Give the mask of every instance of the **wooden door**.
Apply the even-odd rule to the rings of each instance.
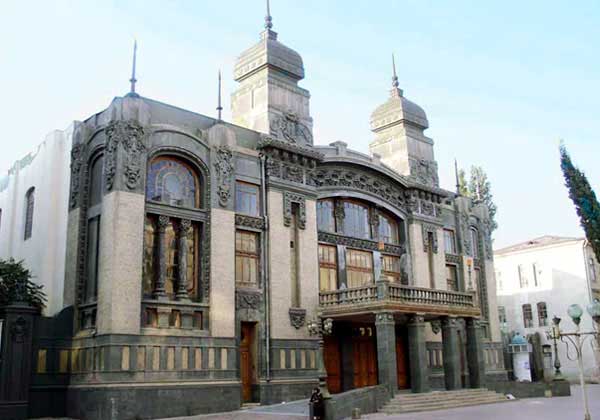
[[[396,348],[397,370],[397,383],[399,389],[407,389],[410,387],[409,380],[408,350],[403,336],[396,336]]]
[[[328,336],[324,336],[324,362],[327,375],[327,382],[328,390],[332,393],[337,393],[341,392],[341,366],[340,349],[338,340],[336,337]]]
[[[254,356],[253,352],[254,342],[254,324],[250,323],[242,323],[241,328],[240,353],[240,374],[242,385],[242,398],[244,402],[248,402],[252,400],[252,385],[254,381]]]
[[[353,357],[354,383],[354,388],[369,386],[377,384],[377,366],[376,347],[374,337],[354,337],[353,342],[354,342],[353,349],[354,352]]]

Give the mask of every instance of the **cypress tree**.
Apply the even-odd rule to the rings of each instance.
[[[561,167],[565,180],[565,184],[569,191],[569,196],[573,202],[580,220],[580,224],[584,230],[586,237],[592,248],[597,259],[600,261],[600,205],[593,190],[584,173],[574,166],[568,153],[565,146],[561,144],[560,149]]]

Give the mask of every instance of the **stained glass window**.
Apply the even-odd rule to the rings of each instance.
[[[176,159],[160,157],[154,160],[150,166],[148,175],[146,196],[148,200],[161,202],[175,206],[190,207],[200,207],[199,190],[196,177],[192,169],[186,164]]]

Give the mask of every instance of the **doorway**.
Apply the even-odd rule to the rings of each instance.
[[[255,339],[256,323],[241,322],[240,354],[240,374],[242,386],[242,398],[243,402],[252,402],[252,387],[255,382],[256,373],[255,360]]]
[[[396,332],[396,351],[397,373],[397,381],[398,389],[410,389],[409,372],[408,345],[407,330],[398,329]]]

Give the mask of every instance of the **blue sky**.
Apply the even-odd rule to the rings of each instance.
[[[369,113],[387,98],[391,80],[390,52],[395,52],[399,79],[406,96],[422,106],[427,112],[431,127],[426,133],[434,139],[442,186],[454,189],[453,160],[456,156],[460,166],[482,165],[488,173],[499,210],[495,246],[503,246],[544,234],[582,235],[578,220],[563,184],[558,161],[558,139],[564,139],[577,165],[584,169],[596,190],[600,192],[598,157],[600,153],[600,53],[600,2],[568,2],[394,1],[363,1],[271,0],[272,16],[280,40],[303,55],[307,78],[300,83],[310,91],[316,143],[324,144],[343,139],[353,148],[366,153],[370,139]],[[224,119],[229,119],[229,94],[235,88],[231,70],[236,56],[257,41],[262,29],[265,5],[263,0],[179,1],[2,1],[0,20],[0,121],[3,131],[0,141],[0,173],[5,173],[13,161],[35,147],[47,132],[88,116],[106,107],[114,97],[127,93],[133,37],[138,39],[138,92],[145,96],[208,115],[215,114],[217,70],[223,69],[225,100]]]

